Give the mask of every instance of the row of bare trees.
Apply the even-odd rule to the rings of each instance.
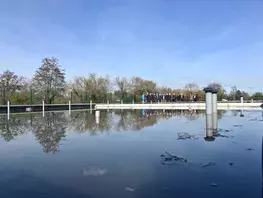
[[[69,82],[66,81],[66,75],[65,71],[61,66],[57,58],[52,57],[43,59],[40,66],[36,71],[31,80],[15,74],[15,73],[8,70],[0,74],[0,103],[5,104],[7,100],[11,100],[11,103],[16,104],[22,104],[39,103],[44,100],[48,103],[64,103],[70,100],[73,102],[86,102],[90,100],[97,102],[105,102],[109,100],[112,102],[128,99],[140,101],[140,98],[143,93],[159,93],[163,94],[167,93],[182,94],[188,98],[192,98],[193,94],[198,93],[200,100],[204,100],[204,94],[201,87],[194,83],[187,83],[183,89],[174,89],[167,87],[159,86],[153,81],[143,79],[139,77],[130,77],[132,78],[122,77],[112,78],[109,76],[100,76],[91,72],[88,76],[81,76],[75,77]],[[254,97],[246,93],[239,90],[234,86],[228,95],[222,85],[218,83],[213,83],[207,86],[212,86],[219,89],[218,97],[221,101],[223,98],[237,100],[243,95],[248,99]],[[263,99],[263,96],[260,92],[255,94],[256,99]]]

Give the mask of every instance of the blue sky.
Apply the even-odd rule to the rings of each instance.
[[[249,91],[263,91],[262,83],[263,75],[263,0],[209,0],[202,1],[194,0],[63,0],[0,0],[0,72],[9,69],[20,75],[31,77],[40,63],[41,59],[47,56],[59,57],[61,65],[66,69],[68,79],[79,75],[83,76],[93,72],[103,75],[108,74],[113,77],[118,75],[125,76],[138,76],[155,81],[160,84],[178,88],[189,82],[194,82],[203,86],[212,81],[217,81],[227,87],[234,85],[241,89]]]

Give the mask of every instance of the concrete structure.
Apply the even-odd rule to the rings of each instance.
[[[159,103],[147,104],[149,103],[143,104],[96,104],[96,109],[123,109],[169,109],[188,110],[190,109],[195,110],[205,110],[205,103],[203,102],[192,102],[190,103]],[[244,110],[262,110],[261,106],[260,108],[261,103],[243,103],[243,105],[240,103],[222,103],[218,102],[217,105],[217,109],[220,110],[239,110],[243,107]]]
[[[90,112],[96,108],[97,110],[118,109],[161,109],[166,110],[164,109],[190,110],[188,109],[195,110],[205,110],[205,102],[187,102],[185,103],[169,103],[137,104],[105,104],[83,103],[77,104],[71,103],[71,111],[76,110],[90,110]],[[261,103],[222,103],[218,102],[217,105],[217,109],[220,110],[262,110],[263,106]],[[37,105],[10,105],[10,113],[20,113],[27,112],[27,109],[30,109],[30,112],[43,112],[43,107],[42,103]],[[69,109],[69,104],[45,104],[45,111],[64,111]],[[7,109],[8,111],[7,105],[0,105],[0,114],[7,114]]]
[[[213,133],[217,133],[218,127],[218,122],[217,109],[217,105],[218,101],[217,100],[217,95],[218,91],[215,87],[212,91],[212,123]]]
[[[212,117],[213,111],[213,102],[212,95],[213,89],[209,87],[205,88],[204,89],[206,98],[205,96],[206,103],[205,101],[206,118],[206,137],[205,135],[206,140],[210,140],[208,139],[213,138],[213,122],[212,118],[214,117]]]

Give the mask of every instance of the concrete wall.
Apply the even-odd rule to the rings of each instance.
[[[187,110],[196,109],[205,110],[205,103],[165,103],[163,104],[96,104],[95,108],[98,109],[178,109]],[[218,110],[226,110],[228,109],[233,110],[237,110],[244,109],[242,110],[259,109],[257,110],[263,109],[260,107],[261,103],[218,103]]]

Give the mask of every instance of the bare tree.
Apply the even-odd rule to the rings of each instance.
[[[226,97],[226,91],[220,83],[214,82],[209,84],[208,83],[208,87],[210,87],[218,89],[218,100],[221,100]]]
[[[238,91],[236,86],[232,86],[231,89],[230,96],[232,96],[232,98],[235,102],[236,98],[236,95],[237,91]]]
[[[23,87],[24,78],[22,77],[17,76],[15,73],[8,70],[7,70],[2,74],[0,74],[0,94],[3,98],[5,104],[6,100],[6,98],[10,99],[10,94],[19,90]]]
[[[82,97],[82,93],[85,92],[86,97],[87,96],[94,101],[99,100],[106,99],[106,95],[112,90],[112,83],[110,78],[108,77],[110,76],[101,77],[103,76],[97,76],[97,75],[93,73],[88,76],[90,77],[75,77],[73,82],[71,86],[72,86],[72,90],[76,96],[77,95],[80,99]]]
[[[184,89],[190,91],[195,91],[199,90],[199,86],[197,84],[193,83],[189,83],[185,85]]]
[[[150,80],[145,80],[139,77],[133,77],[132,79],[132,83],[134,92],[139,93],[141,94],[146,92],[153,93],[157,91],[157,88],[156,83]]]
[[[64,71],[59,64],[58,59],[53,57],[51,58],[44,58],[41,65],[37,71],[36,71],[33,81],[34,79],[34,87],[37,89],[38,93],[42,95],[43,99],[46,99],[48,103],[50,103],[54,100],[55,96],[60,96],[64,93],[65,89],[66,82],[65,81],[65,75]]]
[[[129,79],[125,77],[117,77],[115,80],[115,84],[118,90],[121,95],[122,99],[123,98],[127,95],[128,91],[129,93],[132,89],[132,81]]]

